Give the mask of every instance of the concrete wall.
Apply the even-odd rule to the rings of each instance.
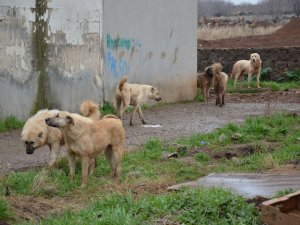
[[[100,14],[102,5],[100,0],[85,0],[84,4],[79,0],[39,0],[1,0],[0,9],[0,93],[0,119],[13,115],[20,119],[26,119],[32,110],[39,107],[57,108],[72,111],[78,111],[80,103],[84,100],[90,99],[100,103],[103,99],[103,92],[100,60],[101,56],[100,43],[101,33]]]
[[[300,47],[283,47],[279,48],[270,48],[266,49],[262,48],[236,49],[198,49],[198,72],[203,71],[206,67],[214,62],[221,62],[223,66],[224,71],[229,74],[231,73],[232,67],[237,60],[246,59],[250,59],[250,54],[255,52],[259,53],[263,62],[262,67],[265,68],[269,67],[272,68],[272,72],[270,75],[271,79],[275,79],[274,80],[284,72],[287,71],[300,70]]]
[[[197,46],[197,0],[129,0],[125,1],[115,0],[104,0],[103,31],[103,35],[104,79],[106,100],[110,100],[114,99],[114,93],[116,85],[124,75],[128,75],[128,82],[133,83],[144,83],[157,86],[164,101],[168,102],[182,100],[193,99],[196,94],[196,88]]]
[[[41,0],[0,0],[0,118],[5,118],[12,115],[24,120],[28,118],[31,112],[37,109],[46,107],[78,112],[80,103],[88,98],[101,104],[104,100],[113,101],[116,85],[123,75],[127,75],[130,82],[153,84],[158,87],[164,100],[169,101],[192,99],[196,93],[195,76],[197,64],[196,38],[197,18],[197,0],[126,0],[120,1],[114,0]]]

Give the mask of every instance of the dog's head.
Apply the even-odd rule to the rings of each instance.
[[[33,154],[35,150],[36,149],[44,145],[46,141],[46,132],[44,128],[42,127],[34,127],[33,129],[23,130],[21,137],[22,140],[25,145],[27,154]]]
[[[205,68],[205,72],[209,77],[213,77],[213,71],[212,66],[209,66]]]
[[[65,127],[74,125],[74,120],[71,115],[70,113],[66,112],[58,112],[57,115],[56,115],[53,117],[46,118],[45,121],[48,126],[59,128],[63,128]]]
[[[260,55],[257,53],[253,53],[250,55],[250,59],[251,63],[255,64],[256,63],[262,61],[260,59]]]
[[[155,99],[156,101],[160,101],[161,99],[160,95],[159,94],[158,89],[152,86],[150,88],[150,92],[148,97],[151,99]]]

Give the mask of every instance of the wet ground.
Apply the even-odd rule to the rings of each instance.
[[[187,137],[193,134],[198,133],[209,132],[230,122],[235,122],[240,123],[250,116],[256,116],[268,114],[281,111],[295,111],[300,112],[300,92],[298,90],[283,92],[274,92],[251,95],[228,94],[227,99],[227,104],[222,108],[218,107],[214,105],[214,97],[212,94],[209,103],[197,102],[174,104],[144,110],[144,115],[149,125],[156,125],[143,127],[136,114],[135,125],[131,127],[129,125],[129,114],[124,116],[124,124],[126,131],[126,144],[125,149],[128,150],[136,149],[149,138],[154,137],[166,140],[171,140],[182,137]],[[18,170],[45,165],[49,156],[49,151],[47,147],[36,150],[34,154],[28,156],[25,152],[25,149],[20,139],[21,130],[4,133],[0,133],[0,175],[14,170]]]

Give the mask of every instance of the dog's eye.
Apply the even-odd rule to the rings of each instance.
[[[56,116],[58,119],[59,115],[59,114],[57,114]]]
[[[33,145],[35,143],[31,141],[25,141],[25,144],[28,145]]]

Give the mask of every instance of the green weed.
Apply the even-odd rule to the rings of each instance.
[[[22,128],[24,124],[24,122],[17,120],[15,117],[11,116],[12,117],[9,117],[4,120],[0,120],[0,132],[4,132],[9,131],[15,129]]]

